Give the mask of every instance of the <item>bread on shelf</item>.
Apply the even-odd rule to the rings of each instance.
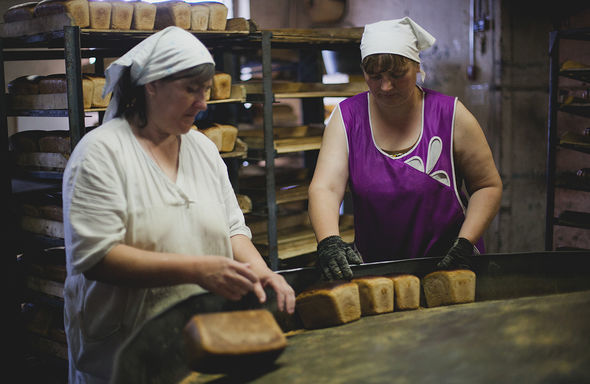
[[[228,11],[227,7],[224,4],[216,2],[204,2],[209,8],[209,13],[208,30],[213,31],[224,31],[226,27]]]
[[[190,29],[194,31],[205,31],[208,29],[209,17],[209,8],[207,5],[200,3],[196,3],[191,5],[191,25]]]
[[[190,368],[196,371],[204,373],[214,373],[248,371],[262,368],[274,362],[287,346],[286,338],[274,317],[268,310],[262,309],[212,313],[194,315],[185,326],[183,331],[187,362]]]
[[[156,3],[156,15],[154,29],[163,29],[169,26],[176,26],[188,30],[191,26],[191,5],[183,1],[177,1],[174,0]]]
[[[215,124],[209,127],[197,130],[202,133],[215,143],[217,147],[219,152],[229,152],[233,151],[237,137],[238,132],[238,128],[232,125],[224,124]]]
[[[426,302],[429,308],[439,306],[475,302],[475,296],[476,276],[473,271],[467,270],[454,270],[450,271],[436,271],[426,275],[423,279],[423,285]]]
[[[70,136],[70,132],[65,130],[56,130],[54,131],[48,131],[44,134],[38,139],[38,143],[39,151],[49,153],[60,153],[69,154],[71,151]]]
[[[34,10],[34,16],[39,17],[66,13],[71,16],[74,24],[82,28],[90,26],[90,20],[88,0],[41,0],[36,6]]]
[[[39,94],[39,81],[44,77],[39,75],[27,75],[18,77],[10,81],[7,85],[8,93],[12,95],[24,95]]]
[[[156,16],[156,5],[154,4],[143,1],[135,1],[132,2],[134,9],[133,8],[132,30],[153,30]]]
[[[323,283],[304,291],[297,295],[296,300],[296,310],[305,328],[309,329],[322,328],[344,324],[360,319],[361,315],[361,309],[358,285],[352,282],[346,282],[338,282]]]
[[[95,74],[90,74],[86,73],[88,74],[84,74],[84,77],[92,81],[93,87],[91,105],[92,108],[105,108],[108,106],[111,96],[111,92],[103,98],[102,95],[103,89],[106,83],[105,75]]]
[[[227,73],[220,72],[216,72],[213,78],[210,99],[213,100],[219,100],[228,99],[231,94],[231,75]]]
[[[131,2],[120,0],[111,0],[111,20],[110,29],[119,30],[127,30],[131,29],[132,22],[133,18],[133,5]]]
[[[93,29],[110,29],[112,7],[111,3],[107,1],[97,0],[88,0],[90,28]]]
[[[373,276],[368,277],[356,278],[351,281],[358,284],[361,309],[362,316],[392,312],[394,309],[394,285],[392,280],[385,277]]]
[[[39,94],[52,94],[67,93],[67,83],[65,74],[55,74],[46,76],[39,80]],[[94,88],[94,84],[92,80],[85,76],[82,77],[83,104],[85,109],[91,108],[92,104]]]
[[[10,7],[6,10],[3,16],[4,22],[8,23],[18,21],[29,20],[34,17],[34,9],[38,2],[27,2],[25,3],[17,4]]]

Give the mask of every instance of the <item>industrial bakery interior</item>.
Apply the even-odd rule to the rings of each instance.
[[[248,295],[236,303],[211,294],[198,295],[179,302],[143,324],[118,350],[111,380],[122,383],[289,382],[298,383],[331,382],[337,383],[394,382],[392,374],[404,382],[590,382],[590,355],[587,350],[590,280],[590,8],[587,1],[542,2],[497,0],[300,0],[147,1],[47,0],[52,3],[81,5],[88,13],[86,21],[72,7],[32,17],[21,12],[22,0],[0,1],[2,14],[0,53],[4,91],[1,103],[4,189],[5,303],[10,309],[14,382],[68,383],[68,348],[64,326],[64,284],[66,273],[62,196],[63,174],[71,154],[84,135],[101,125],[111,96],[102,94],[107,67],[145,38],[173,24],[193,34],[208,48],[216,64],[206,110],[196,114],[192,128],[215,142],[254,245],[270,269],[281,274],[298,295],[294,315],[277,310],[272,291],[263,306]],[[355,278],[338,286],[322,285],[317,259],[317,240],[308,215],[308,193],[326,125],[340,101],[368,90],[363,74],[359,47],[365,24],[409,17],[436,36],[436,44],[420,53],[425,78],[420,86],[456,97],[478,119],[502,182],[501,206],[484,233],[485,253],[475,256],[472,272],[432,276],[437,259],[410,257],[352,267]],[[245,361],[239,356],[252,340],[240,337],[221,358],[194,354],[195,366],[186,361],[184,340],[200,333],[215,339],[215,326],[225,322],[196,315],[234,312],[247,330],[273,341],[265,345],[255,345]],[[339,229],[341,238],[350,244],[355,238],[353,204],[348,189],[340,208]],[[262,366],[235,378],[228,367],[249,365]],[[382,307],[372,295],[375,289],[388,304]],[[153,12],[151,21],[137,17],[142,12]],[[444,286],[447,297],[430,292]],[[247,322],[260,318],[267,326]],[[204,367],[222,367],[208,372]]]

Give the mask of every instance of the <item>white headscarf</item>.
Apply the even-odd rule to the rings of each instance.
[[[403,56],[420,63],[419,52],[432,46],[436,40],[432,35],[408,17],[400,19],[381,21],[366,25],[362,37],[360,46],[362,59],[370,55],[384,53],[395,54]],[[421,68],[422,82],[425,75]]]
[[[130,68],[131,83],[135,85],[143,85],[200,64],[208,63],[215,64],[210,52],[195,36],[183,29],[175,26],[170,26],[148,37],[110,65],[105,72],[106,83],[103,92],[103,97],[112,92],[112,97],[105,113],[103,120],[105,122],[113,118],[117,111],[118,103],[118,92],[119,82],[125,69]]]

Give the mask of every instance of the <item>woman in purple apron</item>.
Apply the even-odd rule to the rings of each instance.
[[[431,47],[436,39],[409,18],[400,19],[369,24],[365,28],[361,43],[362,68],[369,90],[341,102],[335,110],[325,131],[316,169],[309,191],[309,213],[318,243],[318,263],[327,279],[353,278],[348,264],[425,257],[443,257],[436,267],[440,269],[470,268],[470,256],[484,251],[482,237],[499,208],[502,184],[485,137],[475,118],[457,99],[416,85],[416,74],[425,75],[420,66],[419,51]],[[338,226],[339,210],[347,185],[352,193],[355,230],[354,246],[345,243],[340,236]],[[470,196],[469,201],[460,189],[463,181]]]

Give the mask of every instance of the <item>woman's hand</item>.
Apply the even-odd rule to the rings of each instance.
[[[243,263],[221,256],[202,256],[198,263],[197,279],[196,283],[211,292],[219,295],[227,299],[236,301],[241,299],[245,295],[251,291],[253,291],[262,303],[266,299],[266,295],[259,279],[248,264]]]
[[[271,287],[275,291],[277,299],[277,305],[279,310],[290,314],[294,314],[295,304],[295,296],[294,291],[292,288],[281,275],[273,272],[270,270],[260,278],[261,287]]]

